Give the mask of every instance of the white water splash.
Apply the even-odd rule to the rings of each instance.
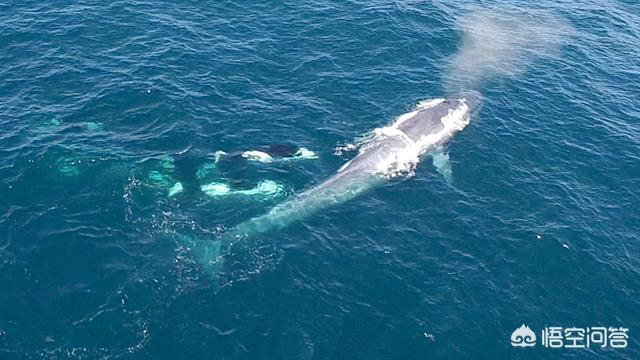
[[[377,166],[377,172],[381,175],[387,178],[391,178],[399,176],[412,176],[416,167],[420,160],[421,155],[438,147],[448,140],[456,133],[465,128],[470,123],[469,107],[463,98],[461,106],[454,109],[450,109],[448,114],[441,119],[443,127],[438,133],[432,133],[423,136],[416,141],[412,140],[403,132],[399,128],[402,123],[415,116],[418,112],[440,104],[444,99],[430,99],[421,101],[413,111],[404,114],[398,117],[391,125],[373,130],[373,136],[370,136],[367,141],[361,144],[359,152],[361,154],[374,147],[377,142],[387,137],[399,137],[410,146],[408,146],[395,153],[390,153],[388,157],[381,159]],[[339,171],[345,168],[348,164],[347,162]]]

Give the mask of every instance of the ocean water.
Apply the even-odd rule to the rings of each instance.
[[[634,0],[461,2],[425,1],[137,1],[0,1],[0,359],[365,359],[640,358],[640,5]],[[328,178],[355,153],[336,151],[377,127],[385,126],[424,99],[471,95],[481,98],[468,126],[447,144],[454,182],[447,183],[425,155],[413,175],[392,180],[351,201],[317,213],[282,230],[262,234],[227,251],[219,274],[208,273],[181,238],[213,241],[231,227]],[[216,149],[232,153],[271,147],[305,147],[318,153],[318,159],[258,164],[230,155],[205,172],[206,180],[228,184],[233,189],[252,189],[265,179],[283,186],[279,196],[208,196],[200,190],[199,168],[212,163]],[[626,348],[547,349],[541,343],[541,329],[554,326],[587,328],[600,326],[629,328]],[[539,337],[535,347],[512,347],[511,333],[524,323]],[[185,190],[169,197],[168,190],[179,181]]]

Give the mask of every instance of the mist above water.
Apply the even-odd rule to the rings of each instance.
[[[459,92],[465,90],[476,90],[486,81],[499,77],[513,77],[524,73],[534,60],[557,54],[562,46],[569,40],[573,32],[571,24],[560,16],[544,11],[538,11],[525,13],[511,9],[482,9],[469,12],[456,18],[456,26],[462,35],[461,46],[452,59],[445,77],[445,87],[452,92]]]

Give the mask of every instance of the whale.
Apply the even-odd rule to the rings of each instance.
[[[452,173],[448,155],[444,151],[444,146],[457,133],[464,129],[470,123],[470,105],[466,98],[439,98],[422,101],[411,111],[400,116],[387,126],[376,129],[359,144],[357,155],[338,169],[335,174],[319,184],[304,191],[275,206],[265,213],[242,222],[223,233],[215,240],[195,240],[188,237],[184,243],[194,253],[197,260],[206,268],[214,272],[219,270],[223,256],[227,249],[236,243],[263,234],[281,229],[295,222],[305,219],[326,208],[344,203],[393,178],[412,175],[423,154],[432,155],[434,165],[450,183]]]

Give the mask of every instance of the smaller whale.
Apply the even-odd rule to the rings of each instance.
[[[217,163],[223,156],[228,157],[232,157],[239,156],[250,161],[254,161],[264,163],[286,162],[300,160],[317,159],[318,155],[314,151],[310,150],[305,147],[296,147],[291,145],[281,144],[269,146],[267,149],[241,151],[243,152],[229,153],[221,150],[215,151],[215,159]]]

